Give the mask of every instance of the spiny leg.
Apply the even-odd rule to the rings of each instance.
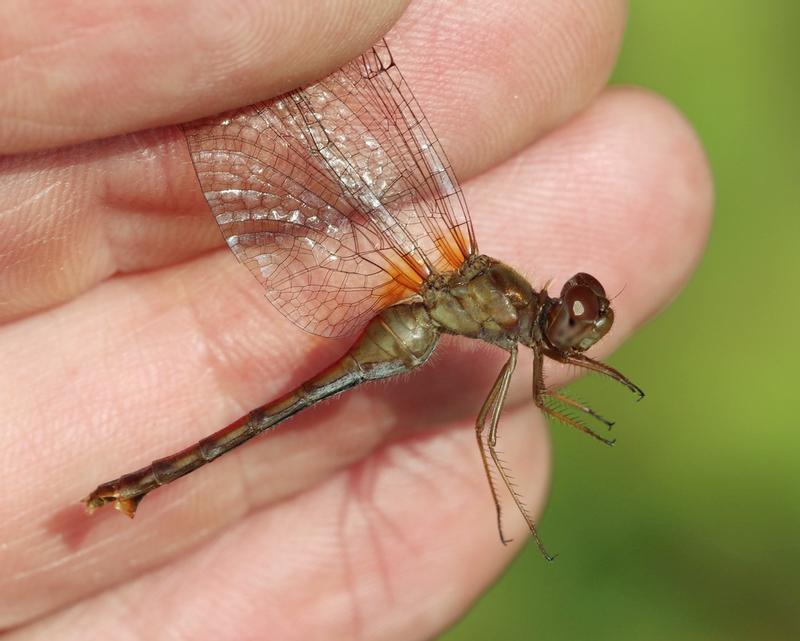
[[[545,402],[546,398],[551,398],[582,410],[596,417],[607,425],[610,424],[589,408],[581,405],[565,396],[547,391],[544,385],[543,376],[543,356],[540,350],[534,348],[533,377],[533,396],[535,404],[547,415],[587,434],[607,445],[613,446],[615,439],[608,439],[598,434],[587,425],[575,418],[571,417],[548,406]]]
[[[573,365],[599,373],[609,377],[623,385],[639,396],[638,400],[644,399],[645,394],[642,389],[636,385],[620,372],[614,368],[606,364],[591,358],[581,353],[564,354],[557,352],[552,352],[548,351],[546,356],[563,363]]]
[[[608,446],[613,446],[617,439],[608,439],[598,434],[587,425],[578,419],[574,418],[547,406],[542,400],[546,397],[541,397],[539,402],[536,403],[539,408],[549,416],[565,424],[575,428],[587,434]]]
[[[524,519],[540,551],[547,561],[552,561],[556,558],[547,552],[540,538],[534,521],[523,502],[515,486],[498,455],[496,451],[497,433],[497,428],[500,416],[508,390],[512,374],[515,368],[517,359],[517,347],[513,346],[510,357],[503,369],[499,378],[500,384],[492,411],[490,426],[487,441],[488,448],[492,459],[511,496]]]
[[[593,417],[611,429],[615,423],[599,414],[586,404],[579,402],[563,393],[552,389],[546,389],[542,391],[542,396],[548,397],[554,399],[563,404],[572,407]]]
[[[498,530],[501,541],[504,546],[513,540],[504,537],[502,525],[502,509],[501,504],[487,454],[483,436],[487,416],[491,410],[494,414],[494,409],[502,383],[510,364],[512,372],[515,365],[515,351],[501,370],[481,408],[475,424],[477,442],[492,496],[495,505]]]

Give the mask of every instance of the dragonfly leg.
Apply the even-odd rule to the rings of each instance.
[[[563,393],[552,389],[547,389],[542,392],[543,396],[554,399],[563,404],[571,407],[589,415],[605,425],[609,430],[613,427],[615,423],[599,414],[589,406],[577,401]]]
[[[476,435],[480,454],[496,510],[497,525],[501,542],[505,545],[512,541],[504,536],[502,524],[502,510],[495,479],[492,473],[490,459],[487,449],[487,445],[484,439],[484,432],[486,425],[486,418],[490,413],[494,414],[494,408],[497,404],[499,392],[506,377],[511,375],[506,372],[515,368],[516,352],[513,353],[502,369],[482,406],[475,423]]]
[[[623,385],[639,396],[638,400],[644,399],[645,394],[642,389],[636,385],[620,372],[614,368],[606,364],[591,358],[581,353],[561,354],[563,353],[555,352],[548,352],[547,356],[563,363],[577,366],[609,377]]]
[[[496,450],[497,438],[497,428],[500,416],[507,394],[511,378],[517,362],[517,348],[515,344],[510,351],[510,355],[489,395],[479,417],[484,419],[481,423],[485,422],[486,414],[490,415],[490,421],[486,444],[491,459],[518,509],[522,515],[541,553],[548,561],[552,561],[555,557],[548,553],[540,538],[534,521],[522,499],[513,481],[510,477]],[[500,506],[490,473],[490,468],[485,456],[481,437],[482,427],[479,432],[479,442],[484,460],[484,464],[490,483],[498,514],[498,524],[500,521]],[[501,540],[505,541],[501,528]]]
[[[534,348],[533,381],[533,398],[536,405],[547,415],[565,424],[575,428],[589,435],[607,445],[613,446],[615,439],[608,439],[598,434],[582,421],[577,418],[569,416],[547,405],[545,400],[552,398],[595,417],[609,427],[614,424],[585,406],[562,394],[550,391],[545,388],[543,380],[543,356],[540,350]]]

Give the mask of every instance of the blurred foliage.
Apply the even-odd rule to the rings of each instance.
[[[795,346],[800,310],[800,1],[633,0],[625,44],[612,81],[646,86],[674,101],[696,127],[710,156],[717,192],[716,216],[708,251],[697,273],[679,299],[616,354],[612,362],[646,388],[649,397],[638,405],[593,379],[576,384],[584,398],[604,398],[603,411],[617,419],[619,443],[611,452],[566,429],[554,429],[555,477],[550,503],[541,523],[548,544],[562,553],[554,564],[546,564],[530,544],[504,576],[442,641],[544,639],[549,640],[800,640],[800,437],[794,404],[799,397]]]

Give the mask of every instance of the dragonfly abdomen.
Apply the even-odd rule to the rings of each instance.
[[[141,469],[101,485],[83,501],[90,511],[112,501],[116,508],[132,518],[141,499],[153,489],[171,482],[193,471],[259,434],[272,428],[298,412],[320,401],[352,388],[363,382],[385,378],[416,368],[427,360],[435,347],[440,335],[422,303],[396,305],[386,309],[372,319],[350,350],[338,361],[285,395],[251,412],[243,418],[181,451],[156,461]]]

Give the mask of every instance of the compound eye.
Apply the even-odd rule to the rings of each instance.
[[[566,296],[571,289],[578,287],[585,287],[592,291],[597,297],[602,298],[606,297],[605,291],[601,283],[596,278],[589,274],[585,273],[578,273],[572,277],[569,281],[567,281],[562,289],[562,297]]]
[[[586,286],[577,285],[570,288],[563,298],[571,317],[576,320],[587,320],[594,321],[599,317],[600,311],[600,305],[598,297],[594,290]]]

